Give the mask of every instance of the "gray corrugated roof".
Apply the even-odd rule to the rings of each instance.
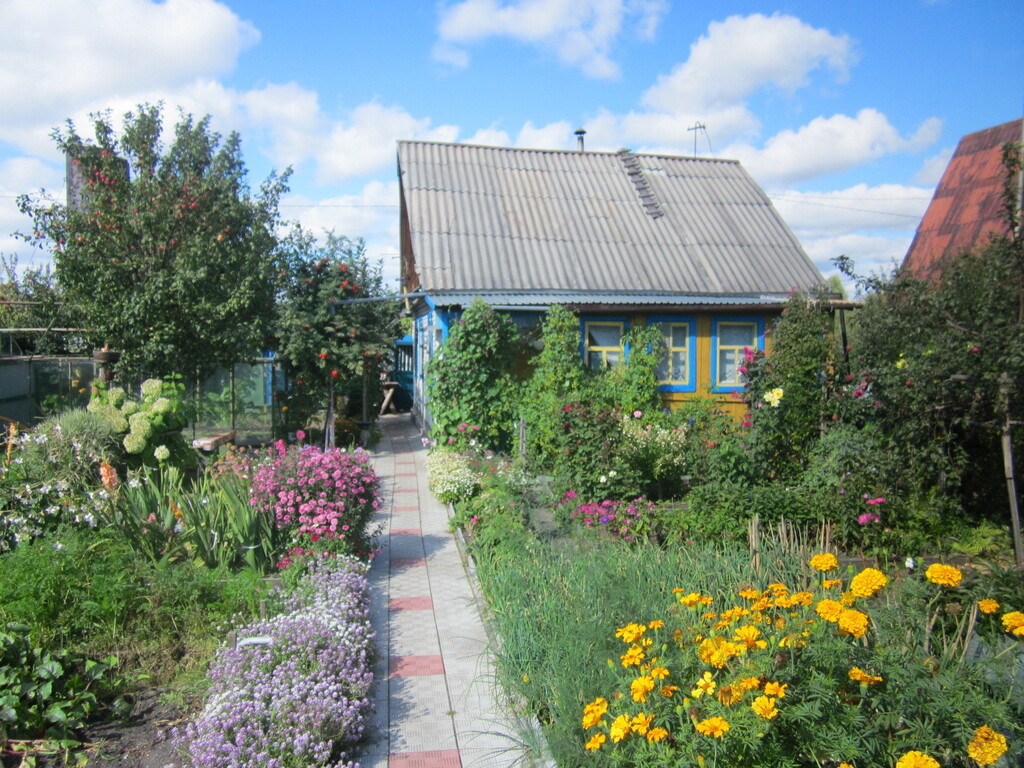
[[[820,285],[824,280],[763,192],[737,161],[616,153],[531,150],[406,141],[398,143],[399,177],[410,226],[412,253],[422,289],[430,291],[473,290],[584,290],[619,293],[623,290],[686,294],[779,294]],[[640,168],[640,175],[629,173],[629,165]]]
[[[507,291],[445,291],[431,292],[430,297],[437,306],[468,306],[474,299],[479,298],[491,306],[546,309],[555,304],[575,306],[629,305],[682,307],[687,306],[723,306],[742,307],[781,306],[786,304],[789,297],[785,295],[720,295],[625,291],[606,292],[594,291],[531,291],[527,292]]]

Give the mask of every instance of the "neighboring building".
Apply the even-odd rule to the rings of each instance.
[[[818,289],[825,281],[761,189],[736,161],[637,154],[630,152],[545,151],[424,142],[398,142],[402,291],[416,296],[407,300],[415,318],[414,409],[423,415],[425,364],[447,334],[451,322],[477,297],[509,313],[521,328],[536,326],[550,305],[563,304],[580,314],[583,359],[592,367],[612,366],[624,360],[623,334],[633,324],[657,324],[664,332],[669,351],[659,375],[667,405],[701,393],[719,398],[726,410],[740,410],[734,394],[743,387],[740,370],[744,348],[764,349],[766,331],[793,291]]]
[[[1008,234],[1004,198],[1007,176],[1003,161],[1003,150],[1006,143],[1021,142],[1024,137],[1024,120],[1020,119],[964,136],[961,140],[942,177],[901,267],[923,280],[936,280],[947,263],[957,255],[987,241],[990,236]],[[1020,179],[1016,180],[1019,201]]]

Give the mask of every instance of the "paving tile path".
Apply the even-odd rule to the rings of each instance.
[[[494,679],[487,638],[473,586],[454,536],[449,532],[447,508],[428,491],[425,465],[426,453],[418,430],[407,415],[385,416],[379,421],[384,435],[372,454],[374,469],[381,478],[384,503],[375,521],[382,529],[379,552],[370,569],[372,613],[380,660],[374,672],[377,680],[375,735],[358,760],[364,768],[506,768],[513,765],[530,766],[515,742],[516,731],[506,717]]]

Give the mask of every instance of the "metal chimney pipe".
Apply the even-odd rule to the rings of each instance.
[[[584,137],[586,133],[586,129],[580,128],[574,132],[577,138],[578,151],[582,152],[586,150],[584,150]]]

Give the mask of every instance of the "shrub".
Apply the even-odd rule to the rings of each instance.
[[[367,566],[353,558],[342,557],[312,560],[294,592],[284,599],[279,616],[244,627],[238,647],[221,649],[211,670],[212,686],[207,704],[194,723],[176,734],[186,756],[185,764],[194,768],[245,768],[256,765],[274,765],[283,768],[307,768],[311,766],[353,766],[347,761],[352,746],[364,736],[374,707],[371,699],[373,638],[369,617]],[[246,645],[246,638],[261,640],[255,645]]]
[[[620,642],[614,665],[619,684],[583,705],[580,750],[592,765],[665,766],[704,763],[721,766],[838,765],[893,765],[910,751],[924,752],[947,765],[967,765],[967,754],[980,755],[980,734],[999,746],[988,751],[990,765],[1014,742],[1019,730],[1021,682],[1012,678],[1014,633],[1024,634],[1024,614],[1002,613],[1003,633],[969,662],[965,649],[976,619],[998,628],[999,616],[966,610],[952,586],[961,580],[959,570],[941,565],[924,580],[915,578],[889,588],[885,574],[868,568],[849,579],[827,579],[798,590],[779,583],[738,586],[734,594],[705,594],[683,583],[675,606],[659,616],[638,616],[614,632]],[[833,555],[813,557],[811,567],[826,571],[837,567]],[[990,727],[1005,738],[991,736]]]
[[[350,453],[340,450],[323,451],[311,445],[287,447],[279,440],[272,449],[272,458],[257,470],[252,483],[250,501],[258,511],[272,516],[293,546],[326,549],[335,553],[354,554],[365,558],[370,556],[372,534],[370,524],[374,511],[380,508],[379,479],[369,465],[369,456],[361,451]]]
[[[518,331],[510,318],[477,299],[468,307],[460,318],[452,324],[449,336],[430,361],[426,374],[432,424],[431,434],[440,444],[458,435],[458,426],[467,424],[479,426],[478,438],[484,447],[501,452],[509,452],[513,446],[518,408],[517,385],[512,374],[517,356],[521,353]]]
[[[568,516],[588,530],[598,532],[612,539],[630,543],[649,541],[655,533],[652,524],[655,505],[641,497],[629,502],[607,500],[574,505],[575,495],[569,492],[560,503],[575,506]]]
[[[472,464],[478,461],[472,454],[438,447],[433,449],[429,454],[426,461],[426,468],[428,476],[428,488],[442,503],[453,504],[470,498],[480,489],[480,472]]]

